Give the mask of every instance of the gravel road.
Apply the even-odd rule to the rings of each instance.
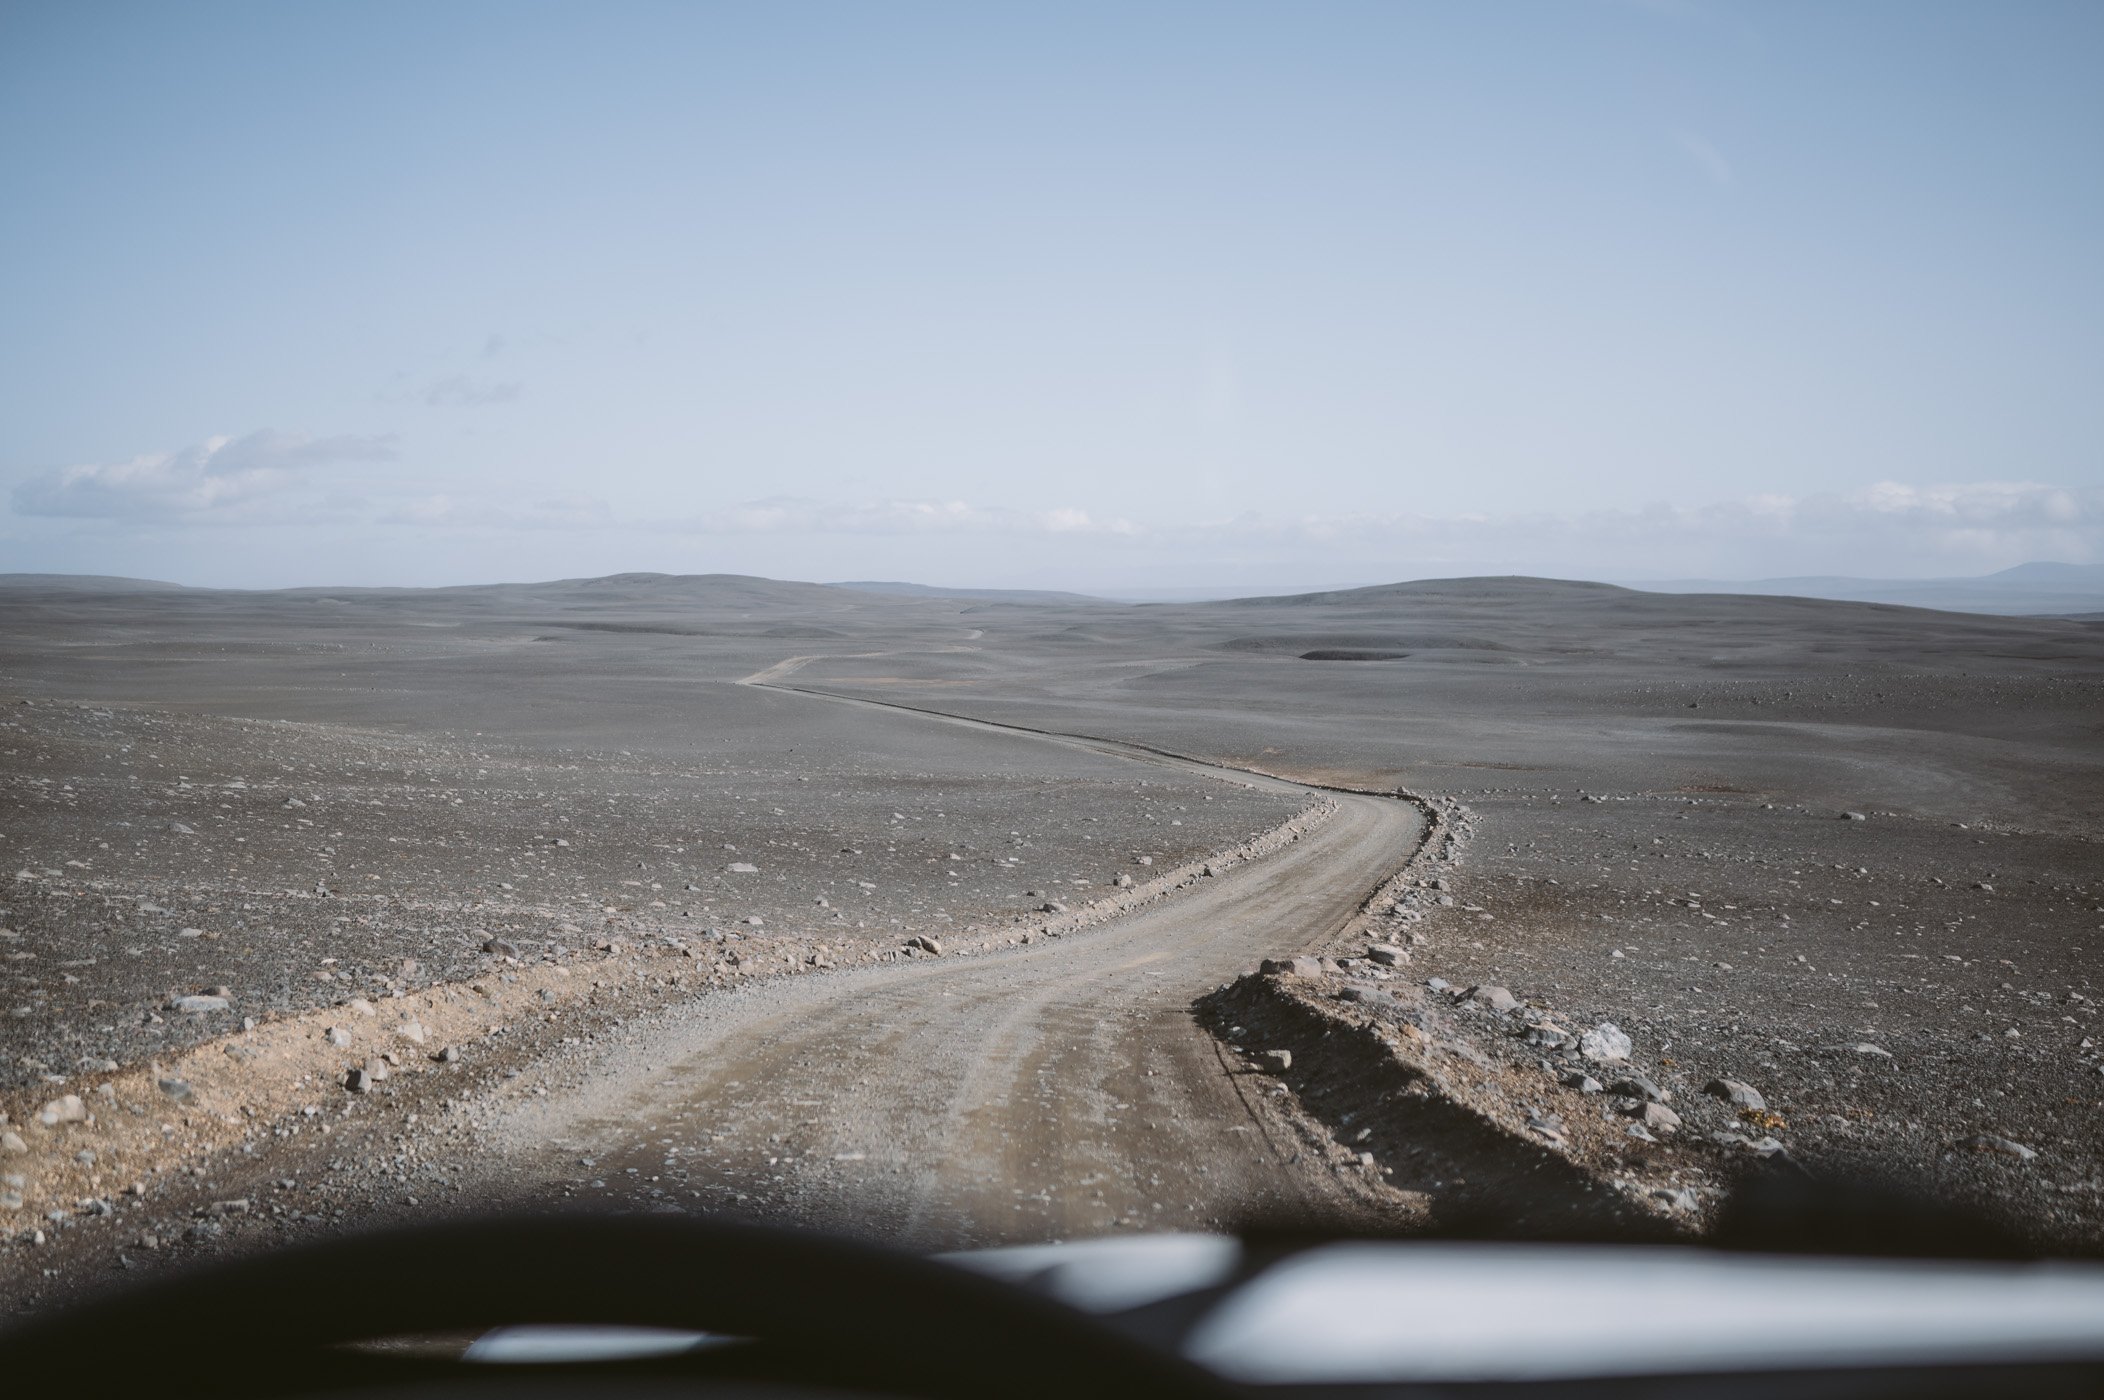
[[[1423,832],[1421,814],[1400,800],[1336,793],[1337,811],[1273,853],[1223,870],[1176,897],[1100,927],[978,958],[935,957],[783,982],[690,1002],[568,1084],[530,1098],[494,1127],[493,1178],[478,1193],[497,1198],[560,1182],[580,1198],[733,1208],[930,1248],[1099,1233],[1118,1228],[1205,1228],[1251,1215],[1380,1209],[1370,1170],[1311,1159],[1315,1148],[1269,1100],[1272,1082],[1239,1072],[1192,1020],[1193,1000],[1263,957],[1289,954],[1333,936],[1413,853]],[[1293,791],[1295,786],[1095,742],[1046,738]]]

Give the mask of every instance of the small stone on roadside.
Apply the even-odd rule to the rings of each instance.
[[[1631,1073],[1617,1078],[1608,1085],[1609,1092],[1635,1098],[1641,1101],[1660,1104],[1665,1103],[1669,1096],[1649,1077],[1639,1073]]]
[[[1602,1063],[1626,1061],[1633,1047],[1632,1039],[1614,1023],[1603,1021],[1581,1035],[1580,1050],[1588,1059]]]
[[[1751,1086],[1740,1081],[1714,1077],[1703,1086],[1703,1093],[1724,1100],[1735,1107],[1756,1110],[1765,1110],[1767,1106],[1764,1097]]]
[[[1682,1121],[1677,1113],[1660,1103],[1643,1103],[1637,1116],[1642,1124],[1655,1133],[1671,1133],[1681,1126]]]
[[[37,1121],[46,1127],[55,1127],[61,1124],[84,1122],[88,1116],[85,1105],[79,1096],[68,1094],[47,1102],[38,1112]]]
[[[2025,1162],[2033,1160],[2038,1154],[2035,1149],[2008,1138],[1992,1134],[1977,1134],[1963,1140],[1959,1145],[1972,1150],[1990,1152]]]

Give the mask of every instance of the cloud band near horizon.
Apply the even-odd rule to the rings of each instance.
[[[1584,511],[1441,515],[1395,510],[1290,515],[1259,512],[1176,520],[1136,520],[1061,504],[1021,507],[960,500],[879,498],[828,501],[788,495],[730,502],[696,512],[617,508],[604,498],[572,495],[541,499],[429,488],[423,481],[384,479],[374,468],[400,455],[392,437],[313,437],[263,430],[115,463],[71,466],[30,476],[11,493],[13,510],[24,522],[57,521],[133,530],[194,526],[567,533],[647,539],[986,539],[1086,549],[1095,563],[1140,553],[1201,569],[1211,559],[1324,562],[1402,554],[1421,564],[1486,559],[1653,572],[1766,556],[1795,571],[1842,572],[1867,559],[1919,563],[1914,573],[1997,567],[2043,557],[2079,563],[2104,561],[2104,492],[2029,481],[1982,481],[1919,485],[1885,480],[1852,490],[1798,496],[1763,494],[1707,503],[1664,503]]]

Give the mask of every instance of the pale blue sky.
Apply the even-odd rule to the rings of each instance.
[[[2104,558],[2104,5],[1587,0],[1232,4],[65,3],[0,4],[0,568],[150,574],[199,583],[448,582],[650,569],[1090,587],[1361,581],[1481,568],[1613,576],[1977,572],[2036,557]]]

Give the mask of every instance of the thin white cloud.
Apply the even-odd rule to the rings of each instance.
[[[879,535],[940,533],[1138,535],[1142,527],[1122,518],[1101,518],[1079,508],[1059,507],[1035,511],[979,506],[962,501],[892,500],[835,503],[784,497],[735,504],[664,525],[666,529],[695,534],[842,534]]]
[[[39,474],[20,484],[12,495],[13,510],[19,515],[140,521],[236,518],[301,487],[310,470],[324,465],[389,460],[396,454],[394,438],[343,435],[320,438],[262,430],[237,438],[219,436],[176,452],[139,456],[124,462],[74,465]]]
[[[1852,492],[1796,497],[1771,493],[1706,504],[1661,503],[1635,509],[1433,516],[1408,512],[1286,515],[1249,513],[1214,519],[1138,522],[1067,507],[1028,510],[935,500],[828,502],[783,497],[737,503],[684,519],[618,520],[599,502],[538,512],[451,503],[395,511],[390,522],[552,529],[563,524],[709,537],[942,536],[965,539],[1089,539],[1113,550],[1144,544],[1150,556],[1204,563],[1229,555],[1310,561],[1400,559],[1414,566],[1504,560],[1519,569],[1555,567],[1593,572],[1860,572],[1870,566],[1903,574],[1991,567],[2031,559],[2104,560],[2104,494],[2024,481],[1926,485],[1883,482]]]
[[[488,382],[477,381],[464,374],[453,374],[433,381],[425,386],[418,395],[428,407],[475,407],[511,403],[519,398],[523,386],[518,381]]]
[[[1954,483],[1923,486],[1887,481],[1850,492],[1793,497],[1769,493],[1707,504],[1659,504],[1632,510],[1434,517],[1403,512],[1281,518],[1249,515],[1192,526],[1183,536],[1317,557],[1316,551],[1394,551],[1417,563],[1484,560],[1545,561],[1594,573],[1681,571],[1720,577],[1787,572],[1927,574],[1993,568],[2030,559],[2104,560],[2104,492],[2025,482]]]
[[[301,438],[266,432],[127,462],[66,468],[31,479],[13,493],[18,515],[102,520],[122,526],[210,524],[365,532],[400,529],[482,535],[529,534],[557,572],[567,536],[649,553],[683,537],[704,552],[761,550],[782,575],[825,575],[841,560],[868,559],[865,569],[932,555],[988,561],[979,567],[1102,576],[1140,572],[1208,581],[1239,569],[1310,578],[1420,577],[1440,573],[1516,572],[1614,578],[1737,578],[1833,573],[1891,577],[1973,575],[2033,559],[2104,563],[2104,490],[2019,481],[1917,484],[1884,480],[1853,491],[1802,495],[1768,493],[1709,503],[1659,503],[1638,508],[1438,515],[1384,511],[1135,519],[1060,505],[1020,508],[953,499],[815,500],[788,496],[733,502],[685,518],[584,495],[509,496],[496,491],[319,471],[326,465],[379,460],[394,453],[388,438]]]

